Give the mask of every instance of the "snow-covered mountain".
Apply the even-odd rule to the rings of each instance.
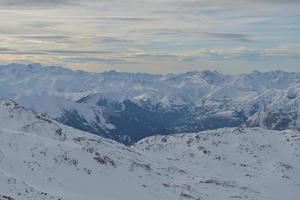
[[[190,191],[201,191],[202,195],[200,199],[270,199],[274,200],[279,199],[297,199],[300,187],[300,170],[299,166],[300,146],[300,133],[295,131],[274,131],[258,128],[251,128],[253,129],[239,127],[234,129],[230,128],[221,129],[192,134],[184,134],[165,136],[154,136],[143,140],[135,144],[135,148],[141,150],[150,159],[157,162],[166,163],[184,170],[182,173],[185,173],[192,177],[190,183]],[[193,193],[190,197],[195,197]]]
[[[165,136],[155,136],[146,138],[130,147],[102,137],[94,135],[71,128],[23,107],[12,101],[1,100],[0,108],[0,199],[9,200],[29,199],[34,200],[79,200],[88,199],[93,200],[104,199],[113,200],[122,199],[126,200],[137,199],[146,200],[159,199],[163,200],[186,199],[204,200],[225,199],[244,199],[267,200],[297,199],[300,194],[300,133],[292,130],[280,131],[266,130],[259,128],[228,128],[196,133]]]
[[[262,73],[256,71],[250,74],[232,76],[219,73],[214,71],[191,72],[180,74],[155,75],[142,73],[124,73],[112,71],[101,73],[90,73],[82,71],[74,71],[59,67],[44,67],[38,64],[23,65],[19,64],[11,64],[0,67],[0,97],[13,99],[19,103],[40,113],[44,113],[62,123],[86,131],[129,144],[151,135],[190,132],[196,132],[210,129],[226,127],[236,127],[246,122],[250,126],[260,125],[262,121],[271,122],[266,127],[280,130],[289,127],[294,128],[298,117],[300,101],[300,73],[289,73],[281,71],[274,71]],[[293,109],[293,116],[288,116],[292,121],[282,120],[282,123],[275,125],[268,118],[273,112],[280,113],[290,115]]]
[[[171,178],[166,175],[167,169],[159,169],[159,165],[149,163],[145,157],[131,148],[110,140],[87,133],[68,127],[22,107],[11,101],[0,101],[0,138],[0,197],[4,198],[37,200],[44,199],[71,199],[69,200],[100,199],[140,199],[175,199],[179,197],[180,188],[175,193],[171,188],[161,189],[163,181],[172,182]]]

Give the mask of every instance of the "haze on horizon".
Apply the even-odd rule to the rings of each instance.
[[[173,0],[42,0],[0,0],[0,45],[0,64],[15,62],[25,63],[32,62],[50,65],[60,65],[75,69],[81,69],[89,71],[100,71],[111,70],[135,72],[166,73],[173,73],[197,70],[216,70],[230,74],[245,73],[255,70],[262,71],[278,70],[293,71],[300,71],[300,1],[293,0]]]

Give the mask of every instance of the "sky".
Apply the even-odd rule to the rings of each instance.
[[[97,72],[111,70],[134,72],[163,73],[176,73],[199,70],[216,70],[231,74],[247,73],[255,70],[262,71],[278,70],[293,71],[300,71],[300,0],[294,0],[0,0],[0,63],[39,63],[47,65],[58,65],[70,68]]]

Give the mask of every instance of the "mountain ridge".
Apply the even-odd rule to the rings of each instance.
[[[292,108],[300,109],[300,73],[293,73],[281,71],[260,72],[256,71],[250,74],[234,75],[222,74],[216,71],[188,72],[180,74],[174,74],[158,75],[142,73],[105,72],[101,73],[95,73],[79,71],[74,71],[60,67],[44,67],[39,64],[24,65],[20,64],[12,64],[0,67],[0,97],[12,99],[22,105],[38,112],[47,114],[52,118],[73,127],[119,141],[127,144],[131,144],[145,137],[163,133],[167,134],[172,133],[194,132],[223,127],[236,127],[250,120],[254,121],[255,116],[266,108],[270,110],[280,109],[286,112]],[[246,123],[253,126],[260,123]],[[288,123],[281,126],[288,127]]]

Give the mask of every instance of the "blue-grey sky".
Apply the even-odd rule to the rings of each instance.
[[[273,70],[300,71],[300,0],[294,0],[50,0],[0,0],[0,63],[21,62],[37,62],[49,65],[61,65],[75,69],[82,69],[90,71],[116,70],[121,71],[160,73],[174,73],[195,70],[211,69],[233,74],[249,72],[254,70],[265,71]]]

